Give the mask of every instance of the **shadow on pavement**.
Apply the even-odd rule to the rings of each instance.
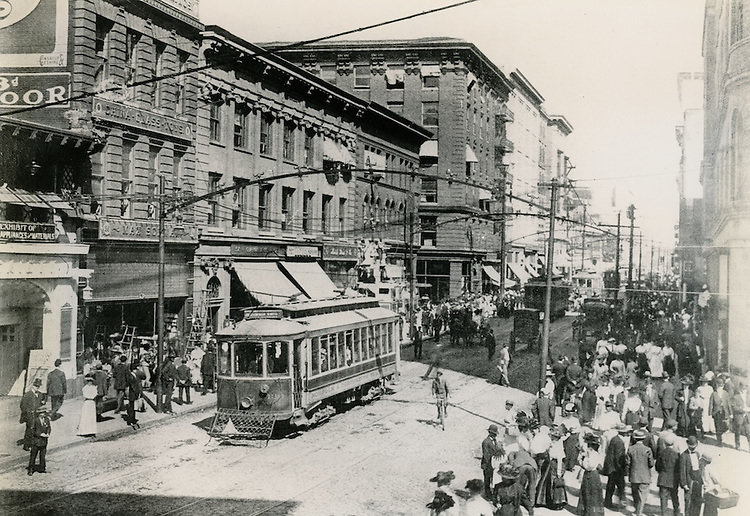
[[[214,514],[263,514],[280,516],[290,514],[298,506],[297,502],[280,500],[216,498],[149,496],[131,494],[114,494],[95,492],[67,493],[59,491],[0,490],[0,514],[11,514],[102,515],[146,515],[167,513],[177,515]]]

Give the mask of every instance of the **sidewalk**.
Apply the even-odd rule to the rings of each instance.
[[[59,412],[63,416],[52,422],[52,431],[49,439],[48,452],[58,449],[85,444],[92,441],[112,440],[124,435],[134,434],[134,430],[128,426],[123,418],[127,411],[116,414],[111,410],[103,414],[104,421],[97,423],[97,437],[83,437],[76,435],[83,399],[81,398],[66,399]],[[25,425],[19,423],[20,397],[2,397],[0,403],[0,471],[11,469],[28,461],[29,452],[23,450],[23,446],[15,443],[23,437]],[[146,401],[146,412],[135,412],[141,430],[168,422],[182,415],[204,410],[208,416],[214,413],[216,405],[216,393],[209,393],[204,396],[194,390],[191,394],[192,404],[179,405],[173,396],[172,406],[174,414],[157,413]],[[157,396],[153,393],[147,392],[143,395],[154,404]]]

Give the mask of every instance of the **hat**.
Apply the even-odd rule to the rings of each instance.
[[[575,410],[575,404],[571,402],[569,402],[565,404],[563,408],[566,412],[574,412]]]
[[[505,401],[505,404],[508,405],[512,406],[514,405],[514,401],[509,399]]]
[[[466,482],[465,488],[474,493],[480,493],[484,489],[484,485],[482,480],[478,479],[471,479]]]
[[[696,436],[689,436],[686,441],[688,449],[694,450],[698,445],[698,440]]]
[[[94,376],[90,375],[86,375],[85,377],[85,381],[87,381],[94,382],[95,380]]]
[[[614,428],[617,432],[621,434],[625,434],[631,432],[632,430],[632,426],[621,423],[618,423]]]
[[[681,383],[684,384],[689,385],[693,383],[695,381],[694,380],[693,376],[688,374],[681,379]]]
[[[426,504],[426,507],[430,509],[434,509],[438,512],[446,510],[454,506],[455,502],[452,497],[443,491],[439,490],[436,490],[433,499],[430,503]]]
[[[711,463],[713,459],[713,455],[707,450],[703,450],[700,456],[700,460],[701,459],[708,463]]]
[[[122,353],[122,349],[121,346],[117,345],[113,346],[112,347],[110,350],[111,353]]]
[[[41,378],[35,378],[32,383],[32,385],[36,387],[40,387],[42,385],[42,381]]]
[[[674,445],[675,441],[675,435],[671,432],[666,432],[662,434],[661,438],[663,442],[666,446],[670,446]]]
[[[497,425],[493,424],[492,424],[488,427],[487,432],[493,435],[497,435],[499,433],[499,429]]]
[[[614,337],[610,337],[608,340],[608,342],[616,342],[616,339]]]
[[[62,360],[58,358],[58,359],[55,360],[54,365],[56,367],[60,366],[62,364]]]
[[[702,375],[699,379],[698,381],[702,383],[706,383],[710,381],[709,380],[706,376],[707,375]]]
[[[640,429],[633,431],[632,439],[637,440],[641,440],[645,439],[647,434],[644,430]]]
[[[515,467],[511,464],[504,464],[500,466],[498,471],[500,474],[503,480],[514,480],[518,478],[520,473],[519,468]]]
[[[448,471],[440,471],[433,477],[429,479],[430,482],[445,483],[449,482],[455,479],[454,471],[450,470]]]
[[[666,421],[665,428],[671,429],[675,429],[678,428],[679,424],[676,419],[670,419]]]

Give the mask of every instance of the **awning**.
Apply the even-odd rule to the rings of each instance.
[[[469,163],[478,163],[478,160],[472,148],[467,144],[466,147],[466,162]]]
[[[39,192],[33,192],[21,189],[7,187],[3,185],[0,188],[0,202],[9,204],[24,205],[35,208],[58,209],[73,213],[76,211],[71,203],[62,199],[57,193]]]
[[[323,159],[325,160],[347,164],[354,164],[355,161],[348,149],[341,143],[329,138],[324,138],[323,145]]]
[[[514,287],[518,284],[517,282],[511,279],[507,279],[506,277],[504,286],[506,289]]]
[[[365,165],[378,170],[384,170],[387,168],[385,155],[378,154],[370,150],[365,150]]]
[[[493,284],[500,287],[502,283],[502,279],[498,271],[494,267],[487,265],[483,265],[484,272],[488,277]]]
[[[308,298],[299,289],[292,284],[278,267],[276,262],[234,262],[234,270],[240,280],[249,293],[262,304],[277,304],[287,302],[295,296],[300,296],[304,299]]]
[[[386,83],[390,86],[395,86],[399,84],[403,85],[405,72],[403,69],[389,69],[385,71],[385,77]]]
[[[521,283],[525,283],[530,279],[530,274],[526,270],[521,264],[511,263],[507,264],[511,271],[518,279]]]
[[[419,154],[420,158],[438,158],[438,140],[428,140],[423,143],[420,148]]]
[[[440,71],[440,65],[424,65],[420,67],[420,72],[422,77],[433,76],[440,76],[441,72]]]
[[[525,265],[525,269],[526,269],[530,276],[534,278],[539,277],[539,275],[536,270],[530,263],[526,263]]]
[[[337,287],[326,274],[317,262],[279,262],[280,267],[290,276],[310,299],[324,299],[338,296]]]

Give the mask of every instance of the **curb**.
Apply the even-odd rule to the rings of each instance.
[[[215,403],[207,405],[191,407],[176,414],[170,415],[164,415],[143,423],[138,430],[134,430],[129,426],[121,427],[104,433],[98,434],[93,438],[83,438],[58,445],[53,447],[49,447],[47,451],[48,455],[52,452],[67,449],[94,442],[109,441],[114,441],[126,435],[132,435],[136,434],[140,431],[159,426],[178,419],[184,416],[205,410],[215,410]],[[28,452],[24,452],[27,454],[23,457],[15,457],[0,462],[0,474],[9,471],[28,464]]]

